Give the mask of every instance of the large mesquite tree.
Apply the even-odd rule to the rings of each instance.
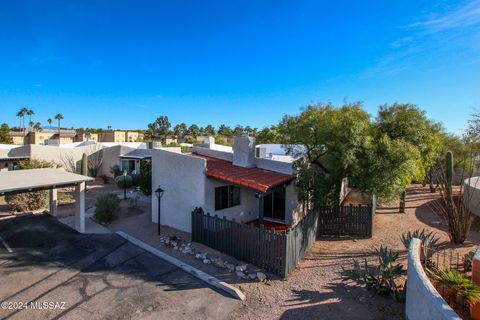
[[[429,133],[421,132],[420,137],[427,137],[426,141],[412,137],[408,131],[388,124],[384,119],[399,107],[395,104],[393,108],[382,107],[377,121],[371,121],[369,114],[364,111],[360,102],[346,103],[338,108],[330,103],[310,106],[297,115],[284,117],[277,129],[288,153],[299,158],[296,162],[298,173],[296,185],[300,201],[313,203],[314,206],[328,206],[338,204],[342,178],[349,177],[351,185],[366,193],[373,193],[381,198],[389,200],[396,198],[411,181],[425,172],[425,162],[422,157],[429,154],[428,150],[435,147],[431,145]],[[433,130],[429,124],[424,130]]]

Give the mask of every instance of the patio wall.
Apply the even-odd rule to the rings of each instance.
[[[420,258],[421,241],[415,238],[411,241],[408,253],[407,295],[406,298],[406,319],[409,320],[457,320],[461,319],[445,301],[431,283],[426,274],[421,263]]]
[[[206,177],[205,175],[206,161],[200,158],[163,150],[152,149],[152,189],[154,190],[159,186],[165,190],[161,202],[161,224],[170,226],[185,232],[191,232],[191,212],[193,208],[204,205]],[[152,195],[152,221],[158,223],[158,199]]]
[[[240,205],[216,211],[215,210],[215,188],[218,187],[229,185],[229,183],[223,181],[211,179],[206,179],[205,198],[205,203],[202,207],[206,213],[208,212],[212,215],[225,216],[228,220],[234,219],[238,222],[246,222],[254,220],[258,218],[258,200],[255,196],[255,191],[240,186]]]
[[[471,212],[480,217],[480,177],[473,177],[464,180],[464,193],[463,195],[465,203]]]

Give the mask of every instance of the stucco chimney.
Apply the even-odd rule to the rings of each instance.
[[[255,138],[247,136],[243,136],[234,138],[233,153],[233,165],[244,167],[255,167]]]

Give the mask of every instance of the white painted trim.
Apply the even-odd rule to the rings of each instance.
[[[12,253],[13,251],[9,245],[5,242],[1,236],[0,237],[0,241],[9,253]]]
[[[189,273],[199,279],[213,286],[226,292],[232,296],[243,301],[246,298],[244,293],[237,288],[226,283],[213,276],[210,275],[167,254],[144,242],[122,231],[117,231],[116,234],[147,251],[159,257]]]

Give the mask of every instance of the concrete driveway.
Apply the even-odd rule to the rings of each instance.
[[[9,252],[0,241],[0,301],[3,302],[0,311],[1,319],[157,319],[223,319],[242,303],[210,287],[205,283],[172,265],[113,234],[83,235],[77,233],[46,215],[0,220],[0,236],[14,252]]]

